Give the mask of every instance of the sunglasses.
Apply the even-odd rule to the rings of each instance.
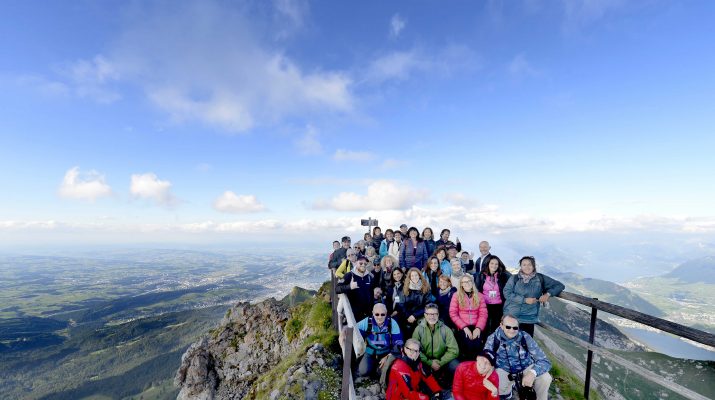
[[[515,331],[519,330],[519,326],[514,326],[504,325],[504,328],[508,330],[515,330]]]
[[[386,313],[374,313],[373,315],[377,317],[382,317],[386,316]]]

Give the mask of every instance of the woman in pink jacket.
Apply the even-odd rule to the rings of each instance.
[[[481,337],[481,333],[485,327],[487,319],[487,309],[486,304],[482,296],[475,288],[473,277],[468,274],[461,277],[457,293],[452,298],[450,306],[450,317],[459,331],[457,335],[457,339],[460,347],[460,355],[463,360],[474,360],[477,354],[482,350],[484,342]]]

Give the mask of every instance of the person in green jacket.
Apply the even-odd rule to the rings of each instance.
[[[459,364],[457,358],[459,354],[459,348],[457,342],[451,329],[446,326],[439,318],[439,306],[433,303],[428,303],[425,308],[424,318],[418,325],[413,333],[412,338],[419,341],[423,350],[420,356],[425,367],[430,368],[438,381],[444,387],[450,387],[456,370]]]

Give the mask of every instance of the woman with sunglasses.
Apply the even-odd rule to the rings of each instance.
[[[540,305],[546,303],[550,297],[559,295],[565,288],[563,284],[557,280],[540,273],[536,273],[536,265],[534,256],[526,256],[521,258],[519,262],[520,268],[519,273],[510,277],[504,288],[505,302],[503,312],[505,315],[510,314],[514,316],[518,319],[520,328],[532,336],[534,332],[534,324],[539,322],[538,316],[540,309]]]

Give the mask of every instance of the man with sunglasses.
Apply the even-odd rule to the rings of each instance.
[[[366,343],[366,349],[358,364],[358,376],[374,376],[378,365],[381,369],[389,352],[398,357],[403,344],[403,338],[399,326],[396,321],[387,316],[387,309],[385,304],[378,303],[373,306],[372,315],[358,322],[357,327]]]
[[[430,400],[430,395],[422,392],[424,385],[436,395],[432,398],[441,398],[441,394],[442,389],[432,374],[426,374],[420,358],[421,347],[419,341],[413,338],[409,338],[405,343],[402,354],[392,365],[385,395],[386,400]]]
[[[496,353],[496,365],[499,378],[499,389],[500,399],[512,399],[512,388],[515,383],[526,391],[534,391],[538,400],[547,400],[549,388],[552,378],[548,371],[551,367],[551,363],[533,338],[527,333],[519,329],[519,321],[512,315],[504,315],[496,331],[487,338],[485,348],[490,349]]]

